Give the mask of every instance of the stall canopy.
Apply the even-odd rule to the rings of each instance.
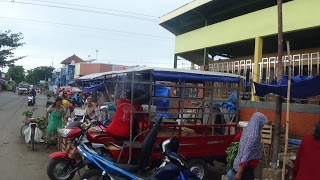
[[[306,98],[308,97],[320,95],[320,75],[312,77],[298,76],[292,76],[291,93],[291,98]],[[267,94],[271,93],[279,95],[285,97],[287,97],[288,77],[289,76],[284,76],[279,82],[278,84],[267,84],[253,83],[255,84],[256,96],[264,96]]]
[[[100,83],[102,84],[94,85],[89,87],[83,88],[83,92],[86,93],[97,90],[102,91],[106,90],[105,89],[105,87],[104,83]]]

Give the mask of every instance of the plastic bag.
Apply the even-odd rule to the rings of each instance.
[[[44,142],[44,140],[42,140],[42,136],[43,134],[41,130],[37,127],[35,129],[34,141],[37,142]],[[31,124],[29,124],[29,126],[24,132],[25,138],[25,142],[28,143],[30,142],[31,138]]]
[[[24,132],[25,138],[25,142],[28,143],[30,142],[31,138],[31,127],[29,124],[29,126]]]

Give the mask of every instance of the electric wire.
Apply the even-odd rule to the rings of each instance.
[[[58,2],[54,1],[40,0],[30,0],[28,1],[33,1],[44,2],[58,4],[74,6],[81,7],[85,8],[98,9],[106,11],[111,11],[121,13],[130,14],[140,16],[144,16],[154,18],[159,18],[156,16],[150,15],[137,13],[125,11],[116,10],[112,9],[109,9],[97,7],[82,5],[66,3]]]
[[[108,31],[109,32],[117,33],[129,35],[143,36],[147,37],[158,38],[172,40],[172,38],[167,37],[159,36],[148,34],[139,33],[124,31],[109,29],[102,28],[96,27],[92,27],[80,25],[69,24],[63,23],[52,22],[36,20],[26,19],[16,18],[0,16],[0,19],[7,19],[16,20],[32,22],[48,24],[55,25],[71,27],[82,28],[94,30]]]
[[[124,14],[119,14],[107,12],[92,10],[86,9],[88,10],[83,9],[67,7],[62,6],[52,5],[41,4],[25,2],[11,1],[0,1],[1,2],[13,3],[20,4],[28,5],[41,6],[55,8],[66,9],[70,10],[86,12],[100,14],[108,15],[113,16],[125,18],[129,18],[138,20],[154,22],[158,22],[156,21],[158,20],[149,18],[144,17],[132,16]]]

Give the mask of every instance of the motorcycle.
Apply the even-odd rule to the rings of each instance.
[[[146,142],[150,145],[144,144],[143,148],[141,151],[140,157],[137,165],[123,164],[119,164],[114,162],[106,157],[102,157],[86,147],[78,146],[78,151],[84,158],[89,159],[92,163],[96,165],[97,169],[91,169],[85,172],[80,178],[81,180],[92,179],[108,180],[113,179],[145,179],[142,175],[144,172],[140,169],[147,164],[142,162],[148,162],[151,151],[152,145],[153,143],[149,141]],[[147,179],[184,179],[182,180],[191,179],[199,179],[196,175],[191,172],[188,167],[185,158],[177,153],[179,147],[179,143],[176,137],[173,137],[169,139],[164,141],[161,146],[161,150],[164,157],[162,163],[154,172],[150,177],[147,177]],[[151,134],[149,138],[156,140],[156,136],[150,131]]]
[[[27,99],[28,101],[28,106],[34,106],[36,102],[35,97],[36,96],[34,96],[30,94],[29,94]]]
[[[69,180],[73,178],[76,172],[85,166],[88,166],[89,169],[95,166],[87,159],[79,158],[77,146],[81,145],[83,147],[89,147],[94,150],[98,154],[103,157],[107,156],[113,158],[109,148],[112,145],[117,148],[122,147],[113,143],[117,142],[113,140],[109,133],[101,133],[106,130],[100,121],[91,121],[90,123],[86,120],[87,116],[83,116],[82,119],[79,117],[70,122],[65,128],[58,131],[61,136],[66,139],[68,145],[65,152],[55,152],[49,155],[50,158],[52,158],[48,165],[47,172],[48,177],[52,180]],[[98,133],[94,131],[88,131],[91,126],[97,126],[95,127],[102,130]],[[103,140],[104,142],[97,140],[104,136]],[[90,135],[92,141],[86,138]],[[86,124],[82,124],[83,121]],[[158,126],[155,128],[158,129]],[[87,128],[84,127],[87,126]]]
[[[104,145],[96,144],[91,144],[86,138],[86,133],[89,128],[95,124],[87,121],[85,116],[81,117],[80,116],[74,118],[65,128],[58,131],[61,136],[66,139],[68,145],[67,146],[64,152],[59,151],[53,153],[48,156],[52,158],[48,165],[47,172],[48,177],[52,180],[69,180],[73,178],[76,172],[80,174],[79,170],[85,166],[91,167],[92,163],[90,161],[79,158],[77,148],[78,145],[87,146],[92,146],[100,155],[107,154],[106,149]],[[89,124],[87,128],[82,128],[82,120]]]

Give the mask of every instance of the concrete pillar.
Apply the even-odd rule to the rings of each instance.
[[[253,82],[259,82],[260,71],[259,70],[259,63],[261,62],[262,58],[263,42],[263,38],[261,37],[256,37],[255,40],[254,61],[253,78]],[[258,97],[253,95],[255,92],[254,86],[252,83],[252,95],[251,100],[254,101],[258,101]]]
[[[204,54],[203,65],[206,66],[208,65],[208,50],[206,47],[204,50]]]
[[[194,64],[195,63],[191,62],[191,69],[194,70]]]
[[[176,70],[177,66],[177,63],[178,57],[175,53],[174,58],[174,67]]]

